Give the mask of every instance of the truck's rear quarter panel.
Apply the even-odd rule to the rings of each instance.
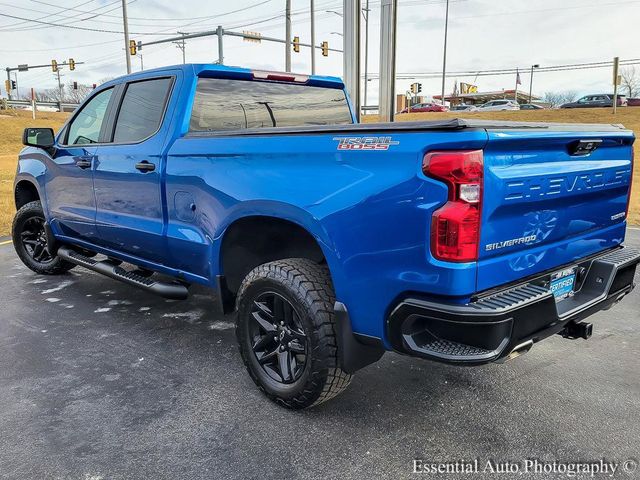
[[[427,149],[480,149],[486,142],[486,132],[482,130],[437,130],[433,131],[395,133],[390,135],[399,143],[384,151],[338,151],[338,138],[346,136],[390,136],[388,132],[369,131],[365,133],[331,134],[196,136],[178,139],[169,151],[166,169],[169,224],[168,229],[169,250],[176,253],[172,261],[180,264],[180,268],[208,277],[219,272],[218,253],[221,235],[233,220],[250,215],[269,215],[290,220],[303,226],[320,241],[331,270],[338,300],[348,305],[354,331],[382,338],[385,315],[396,297],[410,291],[462,299],[475,291],[476,263],[453,264],[435,261],[429,251],[429,226],[433,211],[446,201],[447,189],[443,184],[425,177],[421,170],[422,159]],[[199,255],[184,255],[180,247],[186,243],[196,243],[203,252],[210,251],[208,265],[197,261]],[[191,215],[183,192],[188,192],[198,206],[197,215]]]

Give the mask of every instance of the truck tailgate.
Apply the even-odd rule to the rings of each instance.
[[[603,125],[601,132],[593,128],[582,132],[572,127],[555,126],[544,129],[488,129],[488,142],[484,152],[484,193],[483,197],[477,284],[478,291],[485,290],[564,265],[622,243],[625,234],[627,202],[631,184],[633,155],[632,146],[634,138],[630,131]]]

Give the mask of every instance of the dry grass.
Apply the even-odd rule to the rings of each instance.
[[[0,236],[8,235],[15,210],[13,195],[13,181],[15,176],[17,161],[17,155],[22,147],[21,139],[24,128],[29,127],[51,127],[55,130],[61,127],[69,113],[38,112],[36,121],[32,119],[31,112],[19,111],[14,112],[0,111]]]
[[[477,119],[496,120],[584,123],[593,123],[622,124],[627,128],[635,132],[636,136],[640,138],[640,107],[619,108],[617,115],[613,115],[610,109],[551,110],[468,113],[422,113],[404,114],[397,117],[397,121],[410,121],[461,117]],[[634,180],[632,191],[632,199],[630,207],[629,224],[640,225],[640,139],[634,144],[635,156]],[[377,120],[376,116],[366,116],[364,122],[373,122]]]
[[[56,130],[61,127],[68,115],[59,113],[39,112],[36,120],[32,120],[30,112],[4,112],[0,113],[0,236],[8,234],[15,209],[12,190],[16,167],[17,155],[22,147],[21,139],[23,128],[30,126],[49,126]],[[562,122],[595,123],[621,123],[640,136],[640,108],[621,108],[616,117],[607,109],[521,111],[517,112],[494,112],[465,114],[470,118],[498,120]],[[640,225],[640,202],[638,198],[640,191],[640,140],[635,145],[637,161],[635,165],[630,217],[629,222],[635,225]],[[454,113],[418,113],[401,115],[397,119],[403,121],[460,117]],[[367,116],[364,121],[368,122],[377,120],[374,116]]]

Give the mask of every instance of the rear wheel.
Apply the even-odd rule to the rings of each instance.
[[[249,273],[242,283],[238,295],[238,315],[236,332],[242,358],[249,373],[256,384],[270,399],[288,408],[299,409],[317,405],[339,394],[348,386],[352,377],[339,368],[333,305],[335,300],[328,269],[307,259],[287,259],[261,265]]]
[[[45,227],[46,222],[42,206],[40,201],[33,201],[21,207],[15,215],[12,227],[12,237],[15,250],[21,260],[25,265],[36,273],[53,275],[64,273],[73,268],[74,264],[68,262],[51,253],[47,238]]]

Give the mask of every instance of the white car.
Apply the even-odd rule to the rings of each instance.
[[[501,111],[516,110],[520,110],[520,107],[518,103],[512,100],[495,100],[487,102],[479,107],[479,111]]]

